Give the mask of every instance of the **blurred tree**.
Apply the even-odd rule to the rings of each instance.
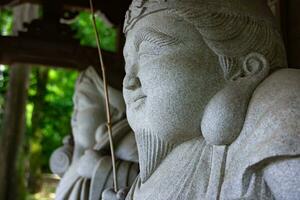
[[[10,35],[12,32],[12,26],[13,22],[12,11],[11,9],[6,9],[2,8],[1,10],[0,8],[0,31],[1,35]]]
[[[48,163],[49,158],[54,149],[60,146],[62,141],[63,137],[71,133],[70,120],[72,109],[72,97],[75,81],[77,76],[77,72],[60,69],[58,70],[40,67],[36,67],[32,71],[30,82],[31,83],[29,91],[29,101],[27,105],[27,144],[29,148],[29,152],[28,187],[31,193],[38,192],[42,173],[49,172]]]
[[[1,141],[0,149],[1,147],[0,184],[0,199],[4,198],[12,200],[15,199],[22,199],[20,188],[23,181],[19,182],[20,172],[20,167],[19,163],[25,130],[26,130],[25,117],[27,99],[28,79],[29,81],[30,66],[16,63],[9,69],[9,81],[6,96],[5,108],[2,127],[1,130]],[[37,12],[38,7],[30,4],[23,4],[12,8],[13,17],[8,14],[4,15],[3,21],[7,22],[9,18],[13,18],[13,23],[9,24],[13,27],[12,35],[18,35],[19,30],[23,29],[23,23],[29,22],[33,19],[37,17]],[[6,29],[4,34],[10,34]]]
[[[6,96],[5,94],[6,94],[8,83],[9,72],[7,68],[7,66],[3,65],[0,64],[0,130],[2,129],[2,125],[4,113],[4,108]],[[0,134],[1,136],[1,131]]]
[[[77,76],[77,72],[61,69],[46,69],[41,67],[33,68],[30,78],[29,99],[27,106],[27,141],[24,149],[29,149],[28,156],[29,154],[28,165],[28,187],[31,193],[39,192],[41,174],[49,171],[48,163],[50,156],[55,149],[61,146],[63,138],[71,132],[70,120],[73,107],[72,97]],[[71,25],[71,26],[76,32],[76,38],[80,41],[81,45],[92,46],[97,46],[94,37],[94,32],[89,13],[85,12],[81,12]],[[97,19],[97,24],[100,36],[102,40],[101,44],[103,49],[110,51],[116,51],[116,30],[113,28],[106,25],[101,19]]]
[[[91,21],[91,17],[89,12],[80,12],[78,16],[75,20],[71,25],[71,26],[76,32],[76,38],[80,40],[81,45],[84,45],[96,47],[96,42],[94,34],[93,26]],[[101,39],[101,48],[106,49],[104,50],[115,52],[117,48],[117,32],[115,28],[105,23],[105,21],[100,18],[96,18],[96,23],[98,32]]]
[[[2,126],[2,125],[5,100],[5,96],[8,84],[8,81],[9,71],[7,67],[8,66],[2,65],[0,63],[0,131]],[[0,35],[10,35],[12,32],[12,21],[13,23],[12,11],[7,9],[1,9],[0,12]],[[1,135],[1,131],[0,133]]]
[[[43,136],[43,127],[39,124],[42,123],[45,114],[44,109],[46,107],[45,100],[45,96],[47,92],[48,73],[49,69],[47,68],[36,68],[32,70],[31,77],[34,78],[35,87],[34,96],[30,99],[29,104],[34,105],[34,109],[32,111],[31,116],[32,114],[30,126],[27,125],[29,132],[29,139],[28,143],[30,146],[29,166],[28,187],[33,194],[38,191],[39,187],[42,173],[41,174],[40,165],[41,149],[40,143]]]
[[[26,135],[22,153],[19,157],[19,162],[20,182],[27,182],[27,190],[33,193],[38,191],[40,178],[42,173],[49,173],[48,161],[52,152],[62,144],[62,140],[66,135],[71,134],[70,120],[73,107],[72,97],[78,72],[63,69],[45,68],[38,66],[32,68],[30,76],[30,84],[28,92],[28,100],[26,108]],[[96,47],[96,42],[89,12],[81,12],[71,25],[72,29],[76,31],[76,37],[80,42],[81,45],[91,46]],[[101,47],[106,50],[116,52],[116,30],[108,25],[98,17],[97,25],[101,40]],[[9,67],[0,64],[0,129],[1,127],[3,110],[9,75]],[[12,31],[12,25],[13,19],[11,10],[3,9],[0,12],[0,35],[10,35]],[[19,186],[23,187],[24,183]]]

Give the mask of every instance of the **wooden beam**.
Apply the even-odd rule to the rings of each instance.
[[[29,38],[16,37],[4,36],[0,36],[0,63],[3,64],[11,65],[15,63],[25,63],[29,64],[42,65],[50,67],[56,67],[69,68],[75,70],[83,70],[90,66],[94,66],[99,73],[100,71],[98,56],[96,48],[80,46],[79,44],[69,43],[54,42]],[[121,55],[116,54],[105,51],[103,51],[103,56],[105,64],[107,68],[109,83],[111,86],[117,89],[121,89],[123,78],[125,73],[124,68],[124,61]]]

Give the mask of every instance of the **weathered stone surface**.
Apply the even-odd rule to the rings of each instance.
[[[262,199],[300,199],[300,71],[295,69],[287,69],[284,46],[276,24],[266,2],[261,0],[189,0],[185,1],[173,0],[135,0],[129,10],[125,22],[124,30],[127,36],[124,54],[126,61],[126,75],[123,88],[129,122],[136,135],[141,172],[125,200],[156,200],[243,199],[247,200]],[[113,199],[115,195],[108,191],[103,194],[104,199]]]
[[[52,171],[62,177],[56,192],[56,200],[64,200],[99,200],[104,189],[109,188],[113,186],[112,175],[112,167],[109,148],[108,134],[105,125],[106,121],[104,103],[104,94],[103,85],[101,80],[94,69],[90,67],[79,76],[76,86],[74,97],[74,111],[72,121],[73,140],[75,144],[69,139],[65,139],[64,146],[56,150],[51,157],[50,164]],[[131,130],[125,117],[125,106],[121,92],[109,87],[110,100],[112,112],[112,117],[113,127],[112,125],[113,136],[116,148],[118,184],[122,188],[131,186],[137,176],[138,170],[138,162],[136,145],[134,135]]]

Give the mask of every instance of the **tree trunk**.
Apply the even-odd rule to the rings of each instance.
[[[19,65],[17,65],[11,68],[9,84],[7,96],[7,101],[5,109],[3,129],[0,148],[1,152],[0,157],[0,200],[12,200],[16,199],[17,185],[17,170],[16,166],[19,148],[21,145],[24,132],[25,124],[25,108],[27,96],[27,87],[29,68]]]
[[[29,69],[29,67],[20,64],[16,64],[10,69],[9,82],[4,117],[3,126],[0,143],[0,200],[18,200],[18,177],[17,166],[18,152],[21,145],[25,129],[25,112],[27,96]],[[38,11],[36,6],[32,6],[28,4],[14,7],[14,34],[16,35],[18,31],[23,28],[23,23],[30,21],[37,16]]]
[[[41,141],[41,133],[40,126],[39,126],[42,122],[44,115],[43,108],[45,108],[45,98],[47,91],[48,73],[49,69],[45,68],[36,68],[33,73],[35,74],[37,87],[36,90],[36,94],[33,99],[34,107],[32,115],[32,125],[31,134],[32,132],[31,140],[33,140],[38,143],[42,142]],[[41,166],[40,161],[41,151],[36,151],[30,155],[29,162],[29,171],[28,184],[28,188],[31,193],[35,193],[39,191],[40,189],[41,170],[40,167]],[[28,143],[30,144],[30,140]]]

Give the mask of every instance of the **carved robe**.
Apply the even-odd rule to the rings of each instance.
[[[104,189],[113,187],[111,156],[99,156],[99,160],[93,168],[92,177],[84,177],[78,173],[78,169],[82,163],[73,163],[64,175],[57,189],[56,194],[56,199],[59,200],[67,199],[72,200],[98,200],[101,196],[101,194]],[[136,176],[139,170],[138,168],[135,144],[134,140],[133,135],[126,119],[115,124],[113,127],[114,138],[118,139],[117,147],[115,152],[118,159],[116,164],[117,168],[118,184],[120,188],[129,187],[133,183]],[[102,143],[98,145],[98,151],[108,152],[109,142],[107,137],[105,137],[106,133],[103,137]],[[97,152],[95,149],[95,155]]]
[[[129,200],[195,200],[210,199],[234,200],[238,199],[249,200],[275,199],[263,176],[263,168],[282,158],[287,159],[300,157],[300,70],[290,69],[284,69],[273,74],[262,83],[255,91],[249,105],[243,129],[238,137],[231,145],[225,146],[214,146],[207,143],[203,137],[190,140],[174,148],[156,169],[149,178],[143,184],[139,176],[133,186],[126,199]]]

